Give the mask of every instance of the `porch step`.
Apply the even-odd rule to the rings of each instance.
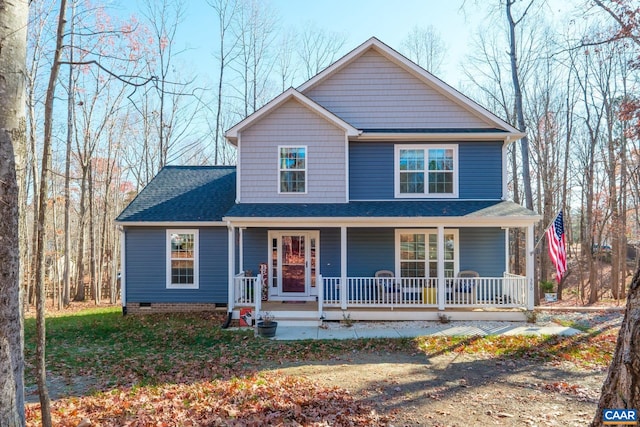
[[[271,315],[273,315],[279,326],[318,326],[322,324],[317,311],[309,311],[305,312],[299,311],[270,311]]]

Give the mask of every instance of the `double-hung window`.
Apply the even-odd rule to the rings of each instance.
[[[396,197],[429,197],[433,198],[444,197],[458,197],[458,172],[457,145],[395,145],[395,191]]]
[[[177,229],[175,230],[167,230],[167,282],[166,287],[170,289],[197,289],[199,286],[198,278],[199,274],[198,269],[198,257],[199,247],[198,230]]]
[[[437,230],[428,230],[421,229],[417,230],[396,230],[397,257],[399,265],[400,276],[404,278],[438,278],[438,251]],[[444,230],[443,255],[444,278],[454,277],[458,269],[458,230]]]
[[[279,154],[279,165],[278,169],[279,177],[279,193],[298,193],[303,194],[307,192],[306,182],[307,180],[307,146],[278,146]]]

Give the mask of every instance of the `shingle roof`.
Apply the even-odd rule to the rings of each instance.
[[[220,221],[224,215],[235,202],[236,170],[235,166],[165,166],[124,210],[116,219],[117,222],[173,222],[206,221]]]
[[[529,210],[513,202],[504,201],[425,200],[427,201],[355,201],[347,203],[338,203],[330,204],[320,203],[316,204],[268,203],[245,203],[234,205],[224,217],[282,218],[291,217],[316,217],[320,218],[335,217],[447,217],[465,216],[484,217],[536,216],[535,212]]]
[[[367,201],[354,201],[347,203],[249,203],[235,204],[236,178],[236,169],[232,166],[166,166],[158,174],[123,211],[115,220],[120,223],[135,222],[198,222],[221,221],[223,217],[242,218],[353,218],[362,217],[366,218],[457,217],[465,216],[478,218],[489,217],[537,216],[534,212],[510,201],[425,200]]]

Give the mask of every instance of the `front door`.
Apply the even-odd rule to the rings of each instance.
[[[318,232],[308,231],[298,231],[292,232],[284,231],[282,232],[271,232],[271,263],[269,284],[271,284],[270,295],[281,299],[305,299],[313,295],[315,290],[317,254]]]

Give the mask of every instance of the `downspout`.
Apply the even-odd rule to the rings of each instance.
[[[230,325],[232,321],[232,312],[228,312],[227,315],[227,317],[224,324],[220,327],[223,329],[227,329]]]

